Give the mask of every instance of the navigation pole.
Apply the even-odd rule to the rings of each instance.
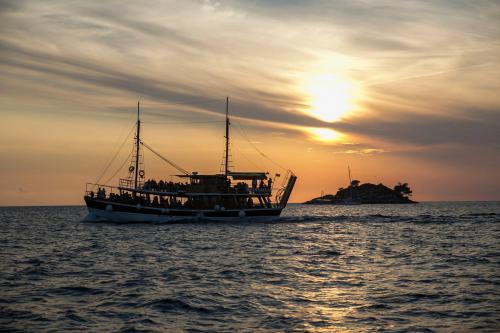
[[[134,188],[137,189],[138,185],[139,159],[140,139],[140,103],[138,100],[137,107],[137,119],[136,140],[136,152],[135,169],[135,173]]]
[[[229,152],[229,129],[230,123],[228,113],[228,106],[229,100],[228,102],[228,97],[226,97],[226,129],[225,140],[226,138],[225,145],[225,177],[227,181],[228,172]]]

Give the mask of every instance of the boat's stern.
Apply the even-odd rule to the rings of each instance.
[[[286,185],[278,201],[278,203],[281,208],[285,208],[292,192],[297,179],[297,176],[291,172],[290,173]]]

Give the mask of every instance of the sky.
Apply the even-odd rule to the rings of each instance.
[[[416,200],[500,200],[500,1],[420,1],[358,0],[340,1],[257,0],[237,1],[139,1],[1,0],[0,11],[0,205],[82,205],[85,183],[99,181],[112,185],[126,176],[138,100],[141,104],[143,141],[187,170],[208,173],[219,172],[223,153],[225,99],[228,95],[231,120],[231,169],[243,171],[265,170],[273,174],[292,169],[299,179],[290,201],[301,202],[324,193],[334,193],[348,184],[347,166],[356,180],[393,186],[398,182],[408,182]],[[177,172],[150,153],[144,153],[146,178],[169,179]]]

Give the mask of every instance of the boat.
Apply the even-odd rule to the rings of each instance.
[[[349,196],[345,197],[339,197],[339,193],[345,189],[340,188],[336,195],[329,194],[325,196],[323,192],[322,192],[320,197],[316,198],[310,200],[305,202],[305,204],[327,205],[361,205],[362,203],[358,191],[359,180],[352,180],[350,166],[348,166],[348,173],[349,185],[346,190],[349,190]]]
[[[159,153],[141,139],[140,103],[137,104],[137,118],[134,142],[134,153],[131,157],[127,177],[118,180],[118,186],[109,186],[105,184],[87,183],[84,198],[88,211],[85,221],[124,222],[147,222],[166,223],[184,221],[268,221],[277,220],[286,206],[298,177],[289,169],[278,186],[276,184],[281,174],[275,174],[273,178],[266,171],[240,171],[230,170],[229,161],[230,128],[229,109],[229,99],[226,97],[225,128],[225,149],[222,172],[214,174],[200,174],[196,172],[189,172]],[[178,181],[146,180],[142,156],[145,148],[179,171],[174,177]]]
[[[335,205],[360,205],[362,204],[360,200],[359,195],[357,191],[357,187],[360,181],[356,180],[352,180],[350,166],[348,166],[348,172],[349,184],[348,188],[350,189],[350,197],[337,199],[332,203]]]

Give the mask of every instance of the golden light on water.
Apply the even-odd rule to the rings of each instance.
[[[305,90],[309,97],[309,102],[310,108],[307,113],[323,121],[330,122],[336,121],[346,116],[350,112],[354,110],[355,106],[354,102],[359,92],[356,86],[352,82],[329,75],[322,75],[312,78],[306,85]]]

